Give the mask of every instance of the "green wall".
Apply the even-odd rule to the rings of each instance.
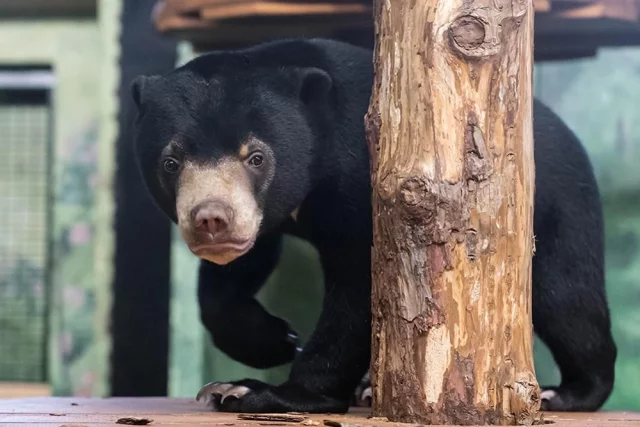
[[[99,20],[67,21],[63,20],[5,21],[0,22],[0,65],[46,65],[52,67],[56,81],[53,93],[53,215],[52,246],[53,260],[49,346],[49,379],[55,395],[106,395],[109,344],[108,333],[108,311],[110,303],[110,290],[112,239],[112,195],[111,186],[114,160],[113,145],[116,127],[117,45],[119,0],[100,2]]]
[[[630,49],[609,49],[602,51],[595,60],[581,60],[537,66],[535,78],[535,92],[561,116],[585,144],[597,175],[603,200],[606,225],[606,284],[612,313],[614,339],[618,346],[618,358],[616,366],[616,381],[614,392],[604,408],[623,410],[640,410],[638,387],[640,383],[640,285],[640,167],[640,48]],[[541,383],[557,383],[560,377],[547,349],[538,341],[535,350],[536,370]]]

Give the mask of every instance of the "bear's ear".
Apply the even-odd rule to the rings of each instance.
[[[144,101],[144,97],[145,89],[149,80],[149,77],[141,75],[141,76],[136,77],[133,81],[131,85],[131,95],[136,106],[139,110]]]
[[[323,101],[331,89],[333,83],[330,75],[325,71],[314,67],[302,69],[300,73],[299,98],[306,104],[316,101]]]

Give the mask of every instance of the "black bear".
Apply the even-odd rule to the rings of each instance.
[[[348,408],[352,394],[369,367],[371,338],[370,301],[372,225],[369,156],[363,123],[373,84],[372,51],[335,41],[315,39],[275,41],[245,49],[207,53],[163,76],[140,76],[132,83],[132,95],[137,108],[135,153],[146,185],[159,207],[177,224],[187,245],[200,259],[199,282],[200,315],[216,346],[236,360],[261,369],[294,360],[288,381],[274,386],[250,379],[206,385],[199,394],[225,412],[345,412]],[[604,284],[603,223],[599,193],[588,157],[576,137],[555,114],[536,100],[534,107],[536,184],[534,230],[538,247],[533,262],[533,319],[535,332],[549,347],[563,374],[560,386],[544,389],[543,410],[588,411],[599,409],[612,391],[616,354]],[[296,336],[287,323],[267,312],[254,297],[278,262],[283,233],[308,240],[318,250],[324,274],[325,296],[317,326],[303,349],[298,348]]]

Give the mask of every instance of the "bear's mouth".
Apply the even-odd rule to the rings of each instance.
[[[215,255],[217,256],[232,253],[237,256],[243,255],[249,251],[253,245],[255,241],[253,238],[248,240],[238,241],[239,240],[216,243],[203,244],[190,247],[190,250],[196,255],[200,257],[204,255]]]

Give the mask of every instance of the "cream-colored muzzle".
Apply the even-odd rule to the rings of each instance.
[[[178,181],[176,206],[178,223],[183,239],[192,252],[196,249],[225,242],[214,241],[212,235],[196,228],[192,212],[196,206],[207,200],[219,200],[226,204],[232,212],[225,237],[227,240],[240,241],[250,241],[252,246],[255,240],[263,218],[263,213],[255,199],[249,174],[242,162],[237,159],[224,159],[214,164],[195,164],[189,161],[184,164]],[[201,258],[220,265],[227,264],[245,253],[234,250],[222,251],[209,251],[203,249],[198,251],[197,255]]]

